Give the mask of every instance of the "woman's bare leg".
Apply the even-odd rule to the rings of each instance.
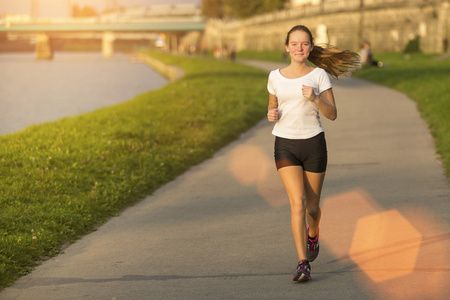
[[[306,202],[304,184],[304,173],[302,167],[298,166],[287,166],[279,169],[278,171],[286,190],[290,201],[291,211],[291,222],[292,232],[298,256],[299,261],[306,259],[306,223],[305,219],[306,209]]]
[[[321,173],[314,173],[305,171],[303,179],[304,181],[304,187],[306,199],[306,219],[309,226],[309,233],[310,237],[315,237],[318,233],[318,229],[320,221],[321,216],[320,201],[321,192],[325,176],[325,172]]]

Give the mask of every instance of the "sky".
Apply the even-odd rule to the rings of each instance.
[[[94,7],[99,12],[101,12],[112,5],[111,3],[115,1],[121,6],[131,7],[136,6],[149,6],[157,4],[172,4],[187,3],[200,4],[201,0],[39,0],[40,6],[39,13],[39,17],[50,17],[48,18],[66,17],[70,17],[70,8],[73,4],[77,4],[80,6],[88,5]],[[0,15],[7,14],[31,14],[31,4],[32,0],[0,0]]]

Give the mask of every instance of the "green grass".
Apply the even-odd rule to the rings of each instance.
[[[450,58],[442,59],[435,55],[426,55],[419,53],[410,54],[407,60],[403,53],[375,54],[376,59],[383,61],[386,67],[380,68],[365,68],[354,73],[355,77],[365,79],[386,86],[393,88],[408,95],[411,99],[415,101],[423,119],[426,121],[435,140],[436,148],[437,153],[441,156],[445,169],[447,177],[450,178],[450,101],[449,97],[450,93]]]
[[[210,59],[179,57],[152,52],[154,57],[167,63],[177,65],[185,70],[185,77],[158,90],[143,94],[125,103],[79,116],[32,127],[18,133],[0,137],[0,289],[12,283],[21,275],[28,273],[40,260],[59,253],[63,244],[72,242],[133,203],[150,194],[163,184],[172,180],[192,166],[199,163],[233,140],[265,116],[267,104],[266,86],[267,74],[260,70],[234,63]]]
[[[237,58],[240,59],[260,60],[267,61],[281,62],[284,59],[286,59],[286,61],[290,61],[290,58],[288,54],[285,58],[283,58],[283,54],[287,54],[288,53],[283,50],[285,49],[280,49],[280,51],[255,51],[247,50],[241,51],[237,53]]]
[[[408,95],[412,100],[416,102],[422,117],[428,125],[435,141],[437,153],[441,156],[447,178],[450,178],[450,101],[449,97],[450,93],[450,61],[449,57],[440,59],[438,55],[427,55],[420,53],[412,53],[407,57],[402,53],[386,53],[384,54],[374,54],[375,58],[384,62],[385,66],[382,68],[365,68],[354,73],[354,77],[360,78],[393,88]],[[253,59],[273,61],[280,61],[280,56],[279,52],[273,51],[264,52],[252,51],[243,51],[238,53],[237,57],[244,59]]]

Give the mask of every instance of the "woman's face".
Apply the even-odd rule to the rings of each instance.
[[[298,30],[291,33],[289,37],[289,42],[286,46],[286,51],[289,52],[292,61],[302,62],[307,60],[308,57],[313,48],[313,44],[310,41],[309,35],[306,32]]]

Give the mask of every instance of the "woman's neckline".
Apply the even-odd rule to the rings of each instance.
[[[277,70],[280,75],[285,79],[292,80],[300,79],[310,75],[313,72],[318,68],[313,68],[311,71],[304,75],[299,77],[291,78],[287,77],[281,73],[281,68],[278,68]]]

